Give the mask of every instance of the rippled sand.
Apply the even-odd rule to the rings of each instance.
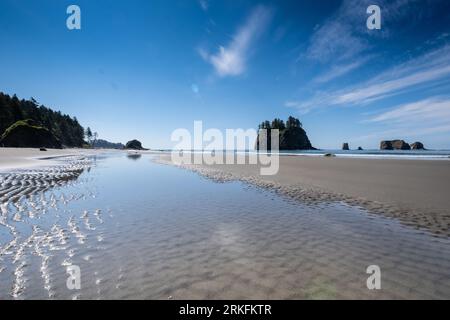
[[[108,298],[117,299],[241,299],[373,299],[450,298],[450,240],[427,232],[407,227],[398,222],[340,202],[299,203],[279,196],[273,192],[262,190],[237,182],[219,183],[200,178],[197,174],[167,166],[151,163],[147,156],[131,160],[124,156],[116,156],[92,159],[71,158],[61,161],[61,166],[40,170],[26,170],[0,175],[0,199],[2,213],[0,228],[0,299],[27,299],[31,298],[84,299]],[[368,290],[366,268],[373,263],[381,267],[381,290]],[[69,290],[66,286],[67,276],[66,267],[77,264],[81,271],[81,290]]]
[[[27,287],[27,280],[26,272],[32,263],[37,266],[44,288],[47,292],[49,297],[53,296],[50,280],[49,263],[52,256],[52,251],[66,250],[69,231],[60,224],[60,220],[65,218],[60,214],[60,208],[65,207],[71,202],[86,196],[85,194],[66,194],[57,190],[74,184],[83,171],[90,167],[91,161],[81,157],[68,157],[63,160],[61,165],[48,168],[43,168],[32,170],[20,170],[0,175],[0,207],[1,211],[0,224],[0,236],[1,241],[0,252],[0,278],[2,282],[0,293],[2,297],[9,291],[11,298],[19,298],[24,292]],[[9,283],[10,288],[4,286]],[[63,215],[68,211],[64,210]]]
[[[346,159],[318,157],[280,156],[279,170],[277,174],[264,176],[260,174],[260,165],[248,165],[248,155],[237,155],[237,159],[245,164],[224,165],[218,164],[209,165],[205,164],[181,164],[172,162],[170,153],[161,153],[155,158],[156,162],[175,166],[195,172],[214,181],[220,182],[241,181],[262,188],[271,190],[279,194],[303,203],[344,202],[353,206],[359,206],[370,212],[397,219],[407,225],[426,230],[444,238],[450,237],[450,199],[447,195],[450,184],[450,160],[430,161],[390,159]]]

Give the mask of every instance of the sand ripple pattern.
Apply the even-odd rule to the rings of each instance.
[[[371,201],[361,198],[352,197],[336,192],[331,192],[316,188],[297,186],[287,186],[271,181],[264,180],[254,176],[244,176],[222,171],[213,167],[190,164],[174,164],[169,160],[162,158],[156,158],[154,161],[161,164],[177,166],[197,173],[206,178],[214,181],[220,183],[235,181],[239,181],[250,184],[257,187],[273,191],[282,196],[290,198],[305,204],[313,204],[331,202],[344,202],[350,205],[362,208],[372,213],[379,214],[388,217],[397,219],[406,225],[429,231],[439,237],[446,238],[450,237],[450,214],[436,214],[432,212],[425,212],[418,210],[405,209],[379,202]]]
[[[18,172],[1,177],[2,193],[0,235],[0,299],[303,299],[448,299],[450,295],[450,238],[438,237],[425,230],[418,230],[404,225],[397,220],[374,214],[341,201],[295,201],[264,188],[256,188],[251,184],[238,182],[216,183],[188,171],[152,163],[143,157],[132,162],[123,154],[123,158],[107,157],[96,163],[90,172],[88,159],[69,159],[58,168]],[[371,264],[379,265],[382,273],[381,290],[368,290],[366,268]],[[81,290],[71,291],[66,286],[68,266],[79,266],[81,270]],[[64,182],[48,178],[50,171],[57,177],[75,177]]]
[[[88,189],[81,193],[65,194],[63,187],[72,186],[84,183],[83,179],[79,179],[80,175],[92,166],[92,160],[81,157],[66,157],[61,159],[61,165],[46,168],[30,170],[21,170],[0,175],[0,299],[6,299],[10,298],[17,299],[27,298],[26,294],[28,288],[42,288],[46,293],[43,297],[54,298],[55,294],[53,287],[53,271],[50,265],[55,265],[55,257],[58,252],[65,258],[58,271],[60,276],[64,275],[66,266],[70,264],[70,259],[76,249],[71,243],[74,238],[77,244],[81,245],[85,243],[88,231],[95,229],[94,225],[90,223],[87,210],[78,218],[67,208],[70,203],[84,198],[93,196],[93,192]],[[89,226],[89,230],[80,230],[79,224]]]

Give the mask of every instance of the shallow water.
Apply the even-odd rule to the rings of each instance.
[[[436,238],[426,232],[406,227],[394,220],[370,214],[361,209],[340,203],[325,203],[312,206],[285,199],[270,192],[251,187],[238,182],[218,183],[205,179],[194,173],[177,168],[151,162],[150,156],[127,158],[124,154],[89,159],[71,159],[62,161],[60,169],[27,171],[0,175],[1,218],[0,223],[0,299],[60,299],[135,298],[163,299],[174,298],[248,299],[395,298],[450,298],[450,239]],[[381,290],[367,290],[366,267],[377,264],[381,270]],[[79,266],[81,273],[81,290],[68,290],[66,283],[68,276],[66,270],[69,265]]]

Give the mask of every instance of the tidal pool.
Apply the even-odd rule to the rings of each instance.
[[[128,157],[124,153],[87,158],[65,158],[58,167],[9,172],[0,175],[0,299],[322,299],[450,299],[450,239],[405,226],[395,220],[371,214],[359,208],[340,203],[304,204],[283,198],[268,190],[262,190],[239,182],[217,183],[185,170],[152,162],[150,155]],[[365,272],[369,265],[378,265],[381,271],[381,290],[368,290],[366,283],[369,274]],[[72,266],[80,267],[80,289],[71,289],[66,285],[69,275],[66,270]]]

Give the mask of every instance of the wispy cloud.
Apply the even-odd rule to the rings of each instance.
[[[424,141],[423,139],[433,145],[435,138],[427,140],[427,136],[433,137],[437,134],[446,134],[450,133],[450,97],[437,96],[392,107],[387,111],[372,116],[363,122],[372,124],[378,129],[366,134],[358,136],[348,139],[354,143],[368,143],[374,146],[381,140],[398,139],[404,139],[411,142],[417,139]]]
[[[331,70],[319,75],[313,80],[312,84],[322,84],[334,80],[347,74],[366,64],[373,56],[369,53],[375,48],[371,41],[380,38],[385,38],[391,35],[394,22],[400,21],[407,16],[411,18],[409,23],[416,19],[411,11],[414,11],[414,4],[419,0],[380,0],[376,3],[382,8],[382,20],[383,22],[381,30],[371,31],[366,28],[366,20],[368,16],[366,10],[369,5],[373,4],[373,0],[344,0],[336,12],[321,24],[316,27],[309,40],[307,49],[301,53],[297,61],[305,63],[315,62],[323,64],[332,64]]]
[[[354,91],[342,94],[336,97],[336,104],[350,104],[372,102],[397,93],[402,90],[417,85],[425,83],[450,75],[450,65],[442,68],[437,67],[414,73],[408,76],[398,78],[390,80],[384,82],[376,83],[365,88],[360,88]]]
[[[400,138],[410,140],[418,137],[422,138],[426,136],[445,133],[450,133],[450,97],[437,96],[392,107],[386,111],[373,116],[363,122],[375,124],[383,129],[365,135],[361,135],[352,139],[355,142],[366,142],[370,141],[375,143],[381,140]]]
[[[340,16],[328,21],[314,32],[310,40],[310,44],[304,56],[309,59],[325,63],[335,59],[344,60],[352,57],[362,52],[368,48],[368,44],[366,40],[356,35],[351,23],[348,23],[346,19]]]
[[[208,0],[198,0],[198,2],[200,6],[203,9],[201,10],[207,11],[209,7],[209,3]]]
[[[361,86],[338,94],[335,98],[335,104],[357,104],[370,102],[394,95],[417,86],[440,80],[445,82],[449,81],[448,77],[450,74],[450,45],[443,45],[445,46],[433,50],[418,57],[410,60],[379,74],[379,75]]]
[[[316,83],[320,84],[325,83],[340,77],[360,67],[361,66],[370,59],[370,57],[366,57],[349,63],[341,64],[333,66],[330,70],[320,75],[313,79],[313,82]]]
[[[203,59],[213,65],[218,75],[222,77],[229,76],[236,76],[242,74],[246,69],[246,64],[248,56],[251,51],[251,47],[267,27],[272,16],[272,11],[268,8],[264,6],[257,6],[253,10],[243,26],[241,26],[233,37],[231,42],[226,46],[220,46],[219,51],[215,54],[209,54],[204,50],[199,50],[199,53]]]
[[[412,125],[420,125],[424,123],[428,126],[431,124],[440,126],[445,125],[450,126],[450,98],[434,97],[394,107],[390,110],[377,115],[372,118],[368,121],[375,122],[394,123],[399,124],[406,123]]]
[[[362,12],[363,14],[364,3],[360,1],[350,0],[344,0],[336,13],[326,20],[323,24],[316,26],[315,30],[311,36],[307,50],[301,56],[316,61],[326,63],[331,61],[348,59],[362,52],[368,48],[368,44],[366,40],[360,36],[360,31],[355,20],[363,20]],[[355,19],[355,13],[360,18]]]
[[[359,85],[346,87],[335,91],[319,92],[309,100],[305,101],[292,101],[286,102],[286,106],[298,108],[301,112],[308,112],[315,108],[340,105],[360,105],[369,103],[413,90],[432,84],[446,83],[450,82],[450,45],[445,45],[389,69],[381,73],[375,77]]]
[[[356,56],[368,50],[370,46],[367,35],[378,37],[387,37],[390,33],[389,22],[401,19],[407,15],[410,19],[410,23],[413,18],[414,10],[413,3],[417,3],[419,0],[380,0],[376,2],[382,9],[383,24],[382,29],[372,32],[366,28],[366,20],[368,16],[366,10],[369,5],[373,4],[373,0],[344,0],[338,10],[322,24],[317,26],[310,39],[308,47],[305,53],[302,53],[301,58],[306,58],[320,62],[326,63],[332,61],[344,61]]]

